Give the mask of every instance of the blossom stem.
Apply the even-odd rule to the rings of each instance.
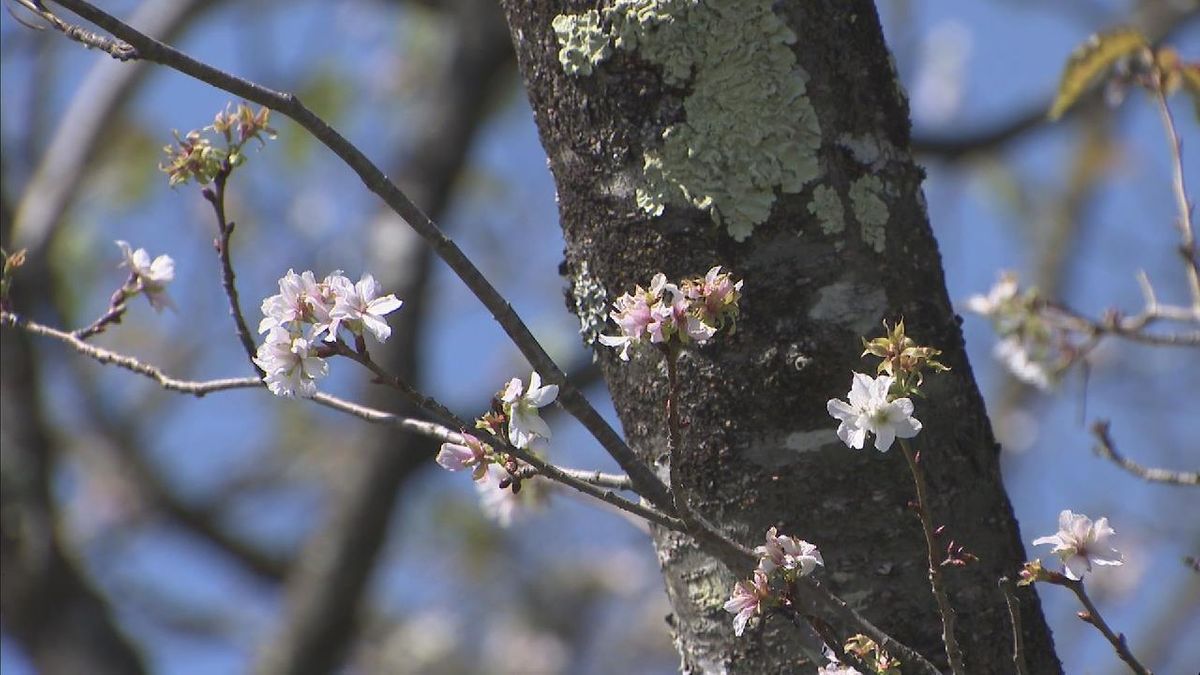
[[[202,191],[205,197],[213,207],[217,222],[218,238],[214,243],[220,261],[222,286],[229,303],[231,316],[233,317],[238,338],[251,363],[259,377],[265,376],[265,372],[255,361],[257,347],[245,321],[235,283],[236,277],[232,264],[230,250],[234,224],[227,220],[225,206],[225,191],[227,180],[233,170],[227,159],[222,165],[213,181],[214,189]]]
[[[678,407],[678,348],[673,345],[666,345],[664,349],[668,382],[668,389],[666,401],[667,429],[668,433],[667,444],[670,468],[669,475],[669,485],[675,510],[686,522],[692,519],[682,483],[682,469],[683,463],[681,443],[682,430]]]
[[[934,528],[928,508],[928,492],[923,472],[911,446],[906,439],[898,439],[914,480],[917,495],[916,510],[921,523],[926,544],[930,584],[937,603],[943,626],[943,641],[951,670],[956,675],[965,675],[965,668],[962,653],[954,632],[956,613],[949,601],[938,560],[938,549]]]
[[[127,300],[133,293],[127,289],[136,288],[137,279],[136,274],[131,273],[130,278],[114,295],[106,312],[90,324],[73,332],[74,336],[81,340],[86,340],[95,335],[105,331],[110,324],[120,323],[127,308]]]
[[[1114,633],[1105,621],[1086,592],[1083,582],[1064,578],[1055,582],[1070,589],[1085,608],[1085,612],[1079,613],[1080,619],[1097,628],[1114,648],[1119,658],[1127,664],[1133,672],[1139,675],[1151,675],[1151,671],[1139,662],[1128,648],[1125,635]]]
[[[1025,659],[1023,635],[1021,624],[1019,601],[1015,594],[1015,583],[1007,577],[1003,577],[997,581],[1004,597],[1012,628],[1013,652],[1012,657],[1017,675],[1028,675],[1028,670]]]

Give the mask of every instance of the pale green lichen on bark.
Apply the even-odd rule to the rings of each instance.
[[[797,37],[771,10],[771,1],[736,2],[732,0],[616,0],[600,13],[614,47],[636,51],[642,59],[661,66],[668,85],[691,84],[691,92],[683,101],[686,119],[662,131],[662,146],[644,152],[641,184],[636,191],[637,206],[651,216],[661,215],[667,204],[688,204],[708,212],[716,223],[723,224],[736,240],[744,240],[756,226],[768,220],[776,192],[797,193],[820,173],[816,155],[821,141],[819,122],[806,93],[806,77],[789,46]],[[594,22],[560,15],[553,22],[561,48],[560,59],[567,73],[586,74],[607,56],[608,40],[601,46],[594,38]],[[575,52],[583,44],[591,51]]]
[[[825,185],[819,185],[814,189],[812,202],[808,205],[808,211],[816,217],[823,232],[827,235],[838,235],[844,230],[844,211],[842,202],[835,188]]]
[[[854,214],[860,225],[862,240],[878,253],[883,253],[885,249],[886,227],[889,215],[886,201],[883,197],[884,184],[875,175],[865,175],[852,183],[849,192]]]
[[[607,57],[610,51],[608,34],[602,29],[599,13],[593,9],[579,15],[561,14],[553,19],[552,26],[560,45],[558,56],[565,72],[572,75],[590,75],[597,64]]]

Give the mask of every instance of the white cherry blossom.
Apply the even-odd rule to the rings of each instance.
[[[922,428],[921,422],[912,417],[913,409],[912,401],[908,398],[888,399],[888,392],[894,380],[892,376],[882,375],[875,378],[859,373],[854,373],[852,387],[848,395],[848,402],[831,398],[827,403],[828,414],[841,421],[836,435],[850,448],[863,449],[867,432],[875,435],[875,448],[881,452],[887,451],[897,437],[906,439],[914,437]]]
[[[392,294],[380,297],[381,286],[370,273],[365,273],[357,283],[351,284],[347,278],[340,276],[331,276],[329,282],[334,298],[334,305],[330,313],[332,323],[330,334],[335,334],[339,326],[344,326],[356,335],[362,335],[364,330],[370,331],[378,341],[383,342],[390,336],[391,328],[383,317],[387,314],[401,307],[403,303]]]
[[[328,371],[328,364],[316,355],[307,339],[292,334],[284,328],[276,327],[269,330],[266,340],[257,351],[254,361],[265,373],[264,380],[273,394],[284,397],[292,397],[298,395],[311,398],[316,392],[315,380],[326,375]]]
[[[1041,537],[1033,541],[1034,545],[1053,545],[1052,553],[1058,556],[1064,564],[1064,574],[1071,580],[1081,580],[1084,574],[1091,571],[1093,564],[1104,566],[1118,566],[1123,564],[1123,558],[1119,552],[1106,543],[1107,539],[1116,533],[1109,525],[1107,518],[1103,517],[1094,522],[1084,514],[1076,514],[1069,510],[1064,510],[1059,515],[1058,532],[1053,535]]]
[[[125,259],[122,265],[128,267],[137,278],[138,290],[142,292],[155,310],[160,312],[163,308],[173,306],[166,292],[166,285],[174,279],[174,261],[170,256],[163,254],[151,260],[145,248],[132,249],[126,241],[116,240],[116,244],[121,249]]]
[[[509,440],[515,447],[540,451],[552,434],[545,421],[541,419],[538,409],[546,406],[554,401],[558,393],[558,385],[542,386],[539,374],[535,370],[531,375],[530,383],[527,391],[519,378],[514,378],[507,384],[501,398],[505,406],[508,418]]]

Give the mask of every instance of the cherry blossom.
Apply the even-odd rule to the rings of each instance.
[[[270,391],[277,396],[290,397],[298,395],[311,398],[316,392],[315,380],[326,375],[328,371],[328,364],[316,355],[307,339],[293,334],[281,327],[271,328],[266,339],[259,348],[254,361],[265,373],[264,379]]]
[[[473,479],[477,481],[482,480],[486,477],[490,460],[491,447],[481,441],[471,434],[462,433],[463,444],[449,443],[443,443],[436,458],[437,464],[450,471],[457,471],[469,468],[473,469]]]
[[[174,261],[170,256],[163,254],[151,260],[146,250],[140,247],[134,251],[126,241],[116,240],[116,244],[122,251],[125,259],[121,266],[127,266],[137,279],[137,290],[144,294],[156,312],[172,305],[170,298],[166,295],[166,285],[174,279]]]
[[[1107,518],[1103,517],[1094,522],[1084,514],[1076,514],[1069,510],[1064,510],[1059,515],[1058,532],[1053,535],[1041,537],[1033,541],[1034,545],[1053,545],[1052,553],[1058,556],[1064,564],[1064,573],[1067,578],[1076,581],[1081,580],[1084,574],[1091,571],[1093,564],[1104,566],[1118,566],[1123,564],[1123,558],[1119,552],[1106,543],[1107,539],[1116,533],[1109,525]]]
[[[338,326],[344,326],[356,335],[362,335],[364,330],[370,331],[378,341],[383,342],[390,336],[391,328],[383,317],[387,314],[401,307],[402,303],[393,293],[380,297],[381,287],[371,274],[363,274],[359,282],[351,284],[347,278],[339,276],[331,278],[330,283],[335,301],[334,306],[330,313],[332,321],[331,334],[336,333]]]
[[[756,548],[755,552],[760,558],[759,568],[768,574],[777,569],[792,571],[798,571],[801,577],[812,573],[818,565],[823,565],[822,557],[816,546],[806,541],[795,539],[786,535],[778,535],[776,527],[772,527],[766,532],[765,545]]]
[[[545,421],[541,419],[538,409],[552,403],[558,395],[558,385],[541,386],[541,377],[535,370],[531,375],[529,387],[525,389],[520,378],[514,378],[508,383],[501,396],[508,419],[509,440],[515,447],[540,451],[551,436],[551,431]]]
[[[854,373],[852,388],[848,394],[848,402],[832,398],[827,403],[828,414],[841,421],[836,435],[849,447],[862,450],[868,432],[875,436],[875,448],[881,452],[888,451],[896,437],[908,439],[914,437],[922,428],[921,422],[912,417],[913,407],[912,401],[906,397],[889,400],[889,391],[894,381],[894,377],[883,375],[874,378],[861,373]]]
[[[278,282],[280,293],[264,299],[261,308],[264,317],[259,326],[259,332],[264,333],[276,327],[292,328],[295,323],[312,323],[310,336],[314,339],[322,333],[329,332],[327,339],[333,340],[334,333],[331,329],[330,312],[333,306],[333,299],[328,287],[329,280],[338,276],[336,272],[328,277],[324,283],[318,285],[312,272],[308,271],[298,274],[290,269]]]
[[[763,601],[770,597],[767,574],[760,569],[755,569],[753,579],[740,581],[735,584],[731,597],[724,605],[724,610],[734,615],[734,634],[741,637],[750,618],[761,612]]]

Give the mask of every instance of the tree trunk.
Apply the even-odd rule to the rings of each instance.
[[[981,560],[967,568],[946,570],[968,673],[1013,672],[1011,630],[996,579],[1016,574],[1026,554],[999,472],[998,450],[965,354],[958,320],[951,306],[921,193],[922,171],[909,156],[909,113],[870,1],[808,2],[638,0],[592,15],[551,2],[507,1],[505,8],[538,127],[556,182],[567,247],[565,268],[575,289],[599,283],[610,300],[662,270],[674,281],[720,264],[746,280],[737,334],[686,354],[680,366],[686,464],[678,467],[693,507],[747,546],[757,545],[770,525],[819,545],[826,560],[820,581],[889,633],[939,665],[945,662],[919,522],[908,506],[915,492],[901,452],[850,451],[838,441],[824,402],[847,393],[853,370],[871,372],[875,363],[860,360],[860,336],[881,334],[883,320],[903,317],[917,342],[942,348],[951,372],[926,378],[927,399],[915,402],[924,429],[916,440],[930,484],[933,519]],[[750,569],[728,570],[683,536],[657,530],[655,540],[674,614],[670,620],[687,672],[798,672],[804,633],[780,618],[769,619],[761,636],[735,637],[723,605],[735,580],[749,576]],[[625,364],[601,347],[607,379],[629,443],[665,472],[665,373],[658,354],[647,349]],[[1030,673],[1061,672],[1036,595],[1022,590],[1022,621]],[[602,308],[584,303],[579,312],[596,319]]]

